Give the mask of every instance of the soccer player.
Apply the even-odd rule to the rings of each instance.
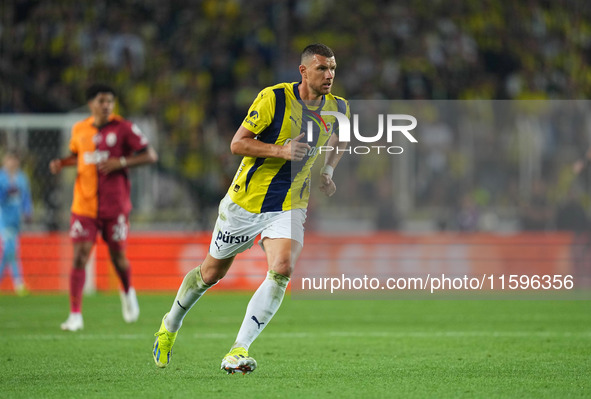
[[[346,143],[339,143],[337,134],[338,122],[337,117],[320,113],[324,111],[338,112],[349,117],[349,106],[345,100],[330,94],[335,75],[336,63],[332,50],[323,44],[311,44],[302,51],[300,69],[301,83],[283,83],[263,89],[257,96],[231,142],[231,153],[244,156],[226,196],[222,199],[208,254],[201,264],[185,276],[170,310],[163,318],[152,350],[157,367],[166,367],[171,359],[173,345],[185,315],[205,292],[226,275],[236,255],[250,248],[260,233],[260,244],[266,253],[268,273],[248,304],[245,316],[236,339],[229,352],[222,360],[221,368],[230,374],[237,372],[250,373],[257,367],[257,362],[248,354],[249,347],[270,321],[280,306],[294,266],[302,249],[307,205],[310,189],[310,175],[312,166],[320,152],[320,147],[325,148],[325,164],[321,169],[320,188],[328,197],[334,194],[336,187],[332,179],[333,172],[343,153]]]
[[[65,158],[52,160],[49,165],[52,173],[56,174],[65,166],[77,166],[77,173],[71,210],[70,235],[73,242],[74,259],[70,279],[70,314],[66,321],[60,325],[62,330],[75,331],[83,329],[82,304],[82,293],[86,275],[85,267],[99,231],[108,246],[111,259],[122,285],[121,297],[123,317],[126,322],[135,322],[139,316],[139,307],[134,289],[131,284],[130,265],[125,253],[125,248],[129,225],[128,217],[132,207],[130,199],[130,183],[127,168],[157,162],[157,155],[138,126],[114,114],[115,98],[115,91],[107,85],[95,84],[88,88],[86,97],[91,116],[73,125],[69,147],[72,154]]]
[[[3,159],[3,167],[0,171],[0,236],[2,240],[2,256],[0,266],[0,281],[4,273],[4,270],[7,265],[11,267],[14,289],[17,294],[22,296],[27,294],[27,290],[24,283],[22,275],[22,270],[19,257],[19,236],[21,225],[21,220],[23,216],[29,221],[32,214],[32,205],[29,180],[25,174],[20,168],[20,162],[18,156],[15,152],[7,152]]]

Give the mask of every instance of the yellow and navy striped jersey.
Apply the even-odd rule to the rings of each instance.
[[[250,212],[255,213],[282,211],[307,207],[310,190],[310,171],[320,151],[320,147],[325,146],[331,134],[338,132],[338,122],[335,116],[319,115],[323,111],[337,111],[350,117],[349,105],[345,99],[330,94],[324,95],[319,105],[311,106],[300,99],[298,88],[299,83],[283,83],[262,89],[251,106],[242,125],[256,135],[256,139],[266,143],[285,145],[301,133],[306,133],[302,142],[306,141],[310,145],[311,149],[302,161],[290,161],[278,158],[260,158],[248,156],[244,157],[227,193],[235,203]],[[312,135],[308,131],[308,121],[312,122]]]

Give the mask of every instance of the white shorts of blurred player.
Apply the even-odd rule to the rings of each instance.
[[[262,242],[263,238],[286,238],[295,240],[303,246],[304,238],[304,224],[306,217],[306,209],[295,209],[287,211],[269,212],[257,214],[249,212],[233,202],[227,194],[220,203],[218,217],[214,228],[209,251],[210,255],[217,259],[225,259],[236,255],[252,247],[257,235],[262,234],[259,243],[264,250]]]

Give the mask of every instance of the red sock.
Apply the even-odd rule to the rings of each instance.
[[[130,267],[124,270],[120,270],[119,268],[115,267],[115,270],[121,282],[123,289],[124,293],[128,293],[129,289],[131,286],[130,282],[131,272]]]
[[[71,272],[70,279],[70,297],[71,313],[81,313],[83,287],[84,287],[86,275],[85,269],[73,268]]]

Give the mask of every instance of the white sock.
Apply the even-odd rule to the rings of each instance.
[[[251,299],[247,307],[246,314],[234,344],[231,348],[243,347],[248,351],[249,347],[267,325],[279,308],[283,299],[289,280],[289,278],[273,271],[269,271],[264,281],[257,290]]]
[[[170,332],[175,332],[179,330],[182,324],[184,318],[188,312],[192,307],[207,290],[215,284],[209,285],[205,284],[202,278],[200,270],[200,265],[198,267],[190,271],[185,277],[178,291],[171,309],[164,321],[166,329]]]

